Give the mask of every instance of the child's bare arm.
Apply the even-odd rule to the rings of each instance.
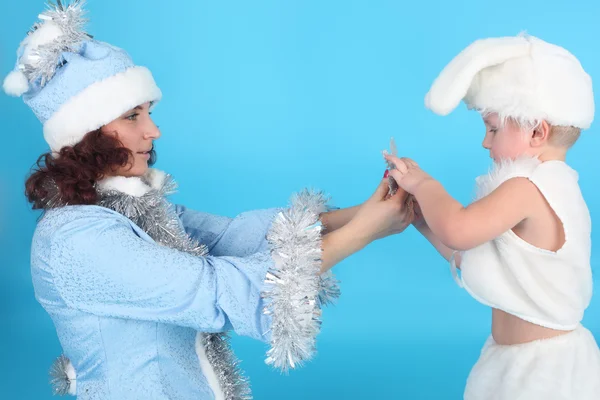
[[[432,179],[428,180],[418,187],[414,194],[421,207],[424,218],[431,230],[439,239],[444,244],[454,250],[468,250],[488,241],[513,228],[533,213],[530,208],[537,203],[536,198],[539,194],[536,187],[528,180],[524,178],[513,178],[503,183],[495,190],[487,196],[465,208],[447,193],[440,183]]]
[[[446,246],[454,250],[468,250],[488,241],[511,229],[530,216],[534,214],[534,207],[539,206],[539,191],[532,182],[525,178],[514,178],[508,180],[487,196],[465,208],[450,196],[440,183],[432,178],[423,171],[411,160],[388,156],[394,163],[398,169],[390,172],[400,186],[415,196],[424,218],[432,233]]]
[[[454,251],[442,243],[433,233],[427,224],[424,219],[418,203],[415,198],[413,202],[414,216],[413,225],[430,243],[438,252],[442,257],[449,261]]]
[[[439,254],[447,260],[450,260],[451,256],[454,251],[447,246],[443,244],[431,230],[427,224],[424,221],[420,224],[415,224],[415,228],[427,239],[438,252]]]

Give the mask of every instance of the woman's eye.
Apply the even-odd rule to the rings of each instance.
[[[137,120],[137,118],[139,114],[135,113],[125,118],[131,121],[133,121]]]

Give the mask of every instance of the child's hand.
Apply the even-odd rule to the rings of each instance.
[[[396,169],[391,169],[389,173],[396,181],[401,188],[412,194],[413,194],[418,186],[425,181],[432,178],[418,166],[413,160],[406,158],[399,158],[392,155],[386,154],[384,159],[394,165]]]

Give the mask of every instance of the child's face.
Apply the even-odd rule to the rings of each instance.
[[[485,137],[482,144],[485,149],[489,150],[491,159],[492,158],[497,162],[503,159],[514,159],[523,155],[532,155],[533,150],[530,144],[530,136],[525,132],[516,124],[509,120],[502,127],[498,116],[496,113],[487,115],[483,118],[486,129]]]

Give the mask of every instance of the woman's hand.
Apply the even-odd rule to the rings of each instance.
[[[411,195],[410,198],[412,201],[413,208],[414,212],[414,217],[412,223],[413,226],[418,229],[419,229],[427,224],[426,223],[419,205],[415,198]]]
[[[348,227],[354,230],[357,235],[366,241],[365,245],[375,240],[404,231],[409,224],[413,221],[414,214],[408,192],[401,188],[392,196],[388,198],[388,179],[382,180],[374,194],[366,201],[362,205],[355,215],[353,219],[348,223]]]
[[[348,223],[340,228],[323,236],[322,247],[322,258],[321,273],[325,272],[343,259],[360,250],[373,241],[393,234],[403,232],[412,221],[413,213],[409,194],[401,188],[391,197],[387,198],[389,190],[388,179],[382,180],[374,194],[357,209],[356,213]]]
[[[384,159],[394,165],[396,169],[391,169],[389,173],[400,187],[409,193],[414,194],[418,186],[426,180],[432,179],[430,175],[425,172],[419,167],[417,163],[410,159],[406,158],[399,158],[395,156],[386,154]]]
[[[328,211],[321,213],[319,217],[323,225],[323,234],[330,233],[345,226],[355,215],[361,206],[362,205],[358,205],[352,207]]]

